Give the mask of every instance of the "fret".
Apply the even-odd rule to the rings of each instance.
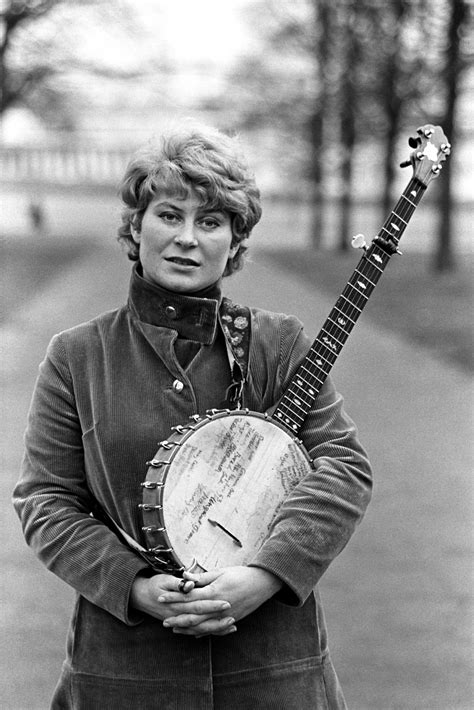
[[[321,339],[319,334],[315,342],[315,346],[319,348],[318,352],[318,356],[319,356],[326,360],[330,363],[332,367],[336,359],[336,357],[333,350],[327,347],[327,346]],[[308,359],[311,360],[311,359],[308,355]],[[320,352],[322,348],[323,352]]]
[[[424,193],[425,185],[413,177],[376,237],[367,249],[357,265],[312,345],[306,357],[301,364],[280,403],[272,416],[279,420],[293,432],[298,433],[318,394],[374,289],[397,247],[400,239],[417,205]]]
[[[326,321],[325,326],[330,327],[332,332],[335,327],[340,333],[340,337],[343,338],[343,342],[345,342],[352,329],[352,322],[340,315],[338,316],[333,308]]]
[[[399,240],[390,230],[384,227],[382,227],[382,231],[385,231],[392,239],[396,239],[398,243]]]
[[[289,416],[294,420],[299,420],[303,421],[304,417],[301,412],[301,409],[297,408],[296,410],[291,407],[291,403],[288,399],[283,406],[287,411],[287,416]]]
[[[403,194],[402,194],[401,198],[405,199],[414,209],[417,206],[416,203],[410,200],[407,195]]]
[[[364,278],[366,278],[373,287],[375,287],[376,283],[372,282],[368,277],[367,275],[366,275],[356,267],[355,272]]]
[[[335,340],[338,345],[342,348],[345,342],[345,340],[341,342],[336,336],[336,335],[330,332],[324,327],[320,331],[326,334],[326,335],[330,337],[330,339]],[[348,334],[344,334],[346,335],[346,340]]]
[[[354,309],[360,314],[362,312],[362,308],[359,308],[348,298],[342,293],[338,300],[342,299],[345,301]],[[341,305],[344,305],[344,308],[347,308],[347,306],[343,304]]]
[[[372,264],[373,266],[379,270],[380,274],[382,274],[385,266],[383,262],[382,258],[379,252],[383,250],[381,250],[377,248],[374,248],[372,252],[366,256],[367,260],[374,259],[374,261],[378,261],[381,265],[382,263],[383,268],[376,263],[377,264]]]
[[[301,384],[296,382],[292,384],[290,388],[291,392],[297,389],[298,391],[298,396],[305,400],[307,399],[311,400],[311,395],[315,393],[311,389],[306,381],[300,380]]]
[[[408,223],[408,221],[406,221],[398,214],[394,212],[391,213],[398,219],[403,222],[404,227],[406,227]],[[397,224],[397,229],[401,229],[398,226]]]
[[[342,314],[342,315],[350,321],[352,325],[355,325],[356,321],[350,318],[349,316],[336,306],[334,306],[333,310],[335,310]]]
[[[317,381],[321,384],[325,383],[323,378],[322,380],[315,375],[308,369],[304,366],[302,366],[302,370],[306,371],[307,373],[311,375],[312,379],[318,380]]]
[[[347,331],[342,327],[348,322],[344,320],[344,321],[345,322],[341,323],[335,321],[329,316],[327,320],[328,321],[330,321],[333,326],[342,330],[345,336],[347,336],[350,334],[350,330],[348,331]],[[339,320],[341,321],[344,319],[340,318]]]
[[[314,346],[320,344],[317,342],[313,344],[308,355],[309,360],[313,354],[317,359],[315,359],[314,362],[317,365],[323,370],[323,361],[329,365],[329,368],[327,372],[325,370],[325,374],[328,374],[334,363],[330,361],[321,354],[314,350]],[[311,361],[313,362],[312,358]]]
[[[321,369],[323,369],[323,363],[327,363],[329,367],[326,373],[324,374],[328,374],[334,363],[328,360],[321,354],[314,350],[314,345],[320,344],[316,342],[313,345],[308,354],[308,358],[311,359],[311,362],[317,365]],[[315,359],[313,361],[313,355]]]
[[[367,300],[368,298],[368,296],[358,289],[356,288],[354,284],[348,283],[346,287],[347,288],[352,288],[361,296]]]
[[[290,421],[292,420],[288,417],[284,417],[283,412],[282,414],[281,410],[277,410],[274,414],[273,416],[284,422],[288,428],[292,430],[296,433],[300,430],[297,423]]]
[[[358,274],[353,274],[354,281],[351,280],[348,284],[348,286],[352,287],[358,291],[362,295],[367,298],[373,290],[374,284],[371,283],[370,280]]]

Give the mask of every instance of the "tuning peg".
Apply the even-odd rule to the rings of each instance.
[[[451,145],[448,143],[442,143],[440,147],[442,152],[446,155],[449,155],[451,151]]]
[[[409,146],[413,149],[416,149],[420,143],[420,139],[417,137],[413,137],[413,136],[408,139]]]
[[[366,239],[365,241],[365,236],[362,234],[358,234],[353,237],[351,241],[351,245],[352,247],[357,249],[357,248],[366,250],[367,246]]]
[[[400,163],[400,166],[401,168],[408,167],[411,165],[411,160],[407,160]]]

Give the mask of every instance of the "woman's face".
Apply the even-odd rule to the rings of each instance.
[[[191,192],[184,200],[161,192],[149,204],[143,216],[140,232],[132,228],[132,236],[139,245],[139,258],[142,265],[144,277],[162,287],[177,292],[193,292],[198,291],[218,281],[222,276],[229,258],[234,256],[238,249],[238,245],[231,247],[232,237],[230,214],[209,209],[201,205],[197,196]]]

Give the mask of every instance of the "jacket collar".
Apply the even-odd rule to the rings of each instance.
[[[211,344],[215,338],[218,320],[218,311],[221,297],[220,282],[192,295],[182,294],[169,291],[154,284],[143,278],[141,270],[141,266],[138,262],[133,268],[130,285],[129,296],[129,307],[133,314],[142,322],[176,331],[180,337],[204,344]]]

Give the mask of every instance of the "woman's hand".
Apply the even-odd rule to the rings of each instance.
[[[191,595],[195,585],[195,581],[187,579],[185,592],[179,590],[180,579],[170,575],[158,574],[149,578],[141,576],[137,576],[132,586],[130,600],[131,605],[136,609],[164,621],[164,626],[174,626],[167,623],[168,618],[179,617],[181,628],[187,628],[189,634],[197,636],[208,634],[223,635],[235,630],[233,618],[230,614],[230,603],[223,598],[205,598],[197,599]],[[172,599],[168,599],[172,594]]]
[[[188,595],[190,601],[205,604],[224,599],[230,603],[231,607],[232,618],[237,621],[247,616],[277,592],[284,585],[276,576],[266,570],[256,567],[235,566],[216,570],[198,575],[186,572],[184,574],[185,579],[194,583],[195,587]],[[188,614],[169,614],[163,625],[173,628],[174,633],[201,635],[215,632],[207,630],[206,622],[189,625]],[[178,594],[174,591],[163,593],[160,597],[160,601],[174,607],[178,600]]]

